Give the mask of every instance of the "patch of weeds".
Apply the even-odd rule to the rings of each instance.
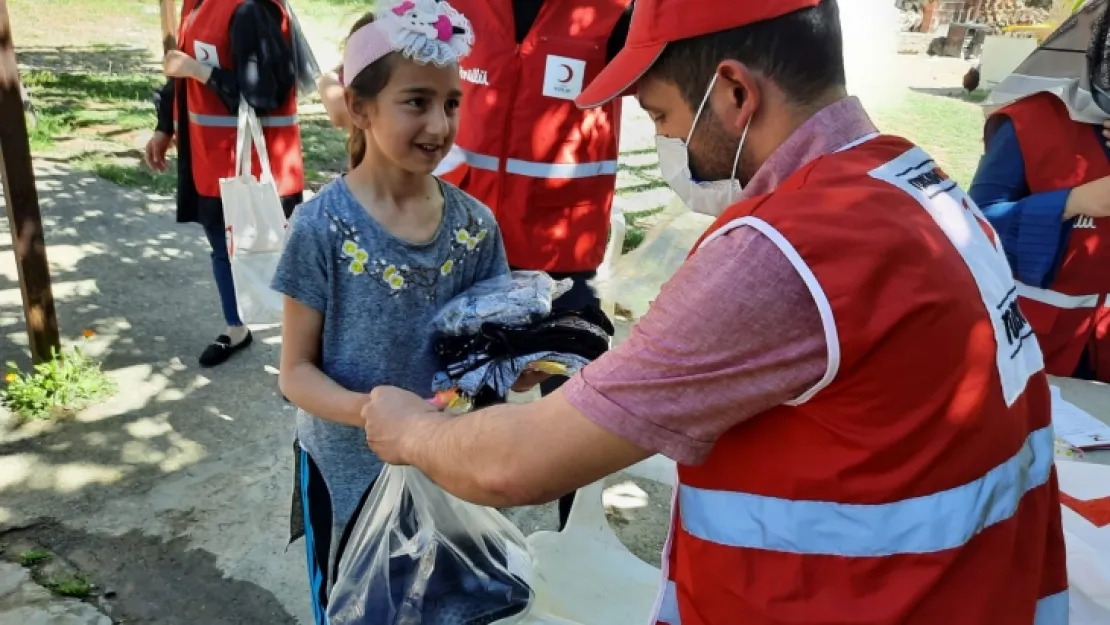
[[[8,362],[8,372],[5,377],[5,386],[0,392],[0,403],[14,415],[24,419],[45,419],[68,414],[113,394],[116,389],[115,383],[101,371],[99,363],[85,355],[77,347],[67,352],[53,353],[51,360],[35,365],[31,372],[21,373],[14,362]]]
[[[80,598],[86,598],[91,594],[92,586],[88,578],[81,574],[74,574],[68,576],[47,580],[44,585],[48,589],[58,595],[67,597]]]
[[[623,247],[623,253],[627,254],[641,245],[645,238],[650,224],[643,223],[650,218],[664,211],[666,207],[659,207],[643,211],[625,214],[626,223],[627,227]]]
[[[85,101],[108,102],[141,102],[150,103],[155,91],[162,86],[165,80],[156,74],[136,73],[59,73],[43,70],[35,70],[22,75],[21,80],[30,92],[33,99],[59,100],[65,103],[76,103]]]
[[[984,89],[978,89],[968,94],[966,94],[964,98],[967,101],[977,103],[982,103],[988,96],[990,92]]]
[[[626,196],[658,189],[666,186],[666,182],[660,179],[652,179],[642,183],[630,185],[617,189],[616,194],[620,196]]]
[[[105,139],[134,130],[154,127],[155,115],[151,99],[161,81],[157,76],[145,74],[67,73],[38,70],[25,73],[21,78],[28,90],[35,108],[36,123],[29,131],[32,148],[39,150],[50,150],[61,142],[85,136],[90,138]]]
[[[112,159],[99,155],[90,155],[76,161],[77,166],[88,171],[101,178],[123,187],[144,190],[164,195],[173,195],[177,188],[177,166],[175,160],[167,159],[167,170],[163,172],[153,172],[140,162]]]
[[[306,183],[313,185],[321,185],[327,183],[346,170],[348,158],[346,132],[336,128],[325,118],[302,118],[300,126]]]
[[[20,554],[19,559],[22,566],[27,567],[31,567],[49,560],[54,556],[51,552],[42,548],[32,548]]]

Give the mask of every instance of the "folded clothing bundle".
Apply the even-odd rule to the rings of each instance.
[[[562,284],[539,272],[514,272],[509,280],[500,280],[498,284],[479,283],[448,304],[434,322],[434,347],[442,368],[433,381],[433,390],[437,392],[453,389],[471,399],[492,395],[503,399],[522,373],[530,368],[572,375],[605,352],[614,331],[612,323],[599,308],[552,311],[550,299],[565,291]]]

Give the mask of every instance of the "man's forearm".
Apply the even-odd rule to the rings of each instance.
[[[414,416],[412,430],[406,435],[411,444],[406,446],[406,462],[420,469],[442,488],[464,500],[493,507],[506,507],[535,502],[536,493],[521,488],[518,481],[512,479],[521,453],[520,444],[526,442],[526,437],[517,435],[515,425],[522,407],[510,404],[505,404],[459,417],[452,417],[437,413]]]
[[[602,428],[588,419],[566,401],[560,390],[538,401],[528,404],[505,404],[459,417],[447,417],[437,413],[413,415],[411,428],[402,435],[402,460],[423,470],[433,481],[460,498],[485,505],[500,507],[546,503],[646,458],[650,452]]]

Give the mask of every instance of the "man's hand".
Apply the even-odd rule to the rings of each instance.
[[[144,162],[151,169],[158,172],[163,172],[167,169],[166,155],[173,142],[172,136],[164,132],[156,131],[147,143],[144,153]]]
[[[166,53],[163,63],[164,69],[164,75],[168,78],[192,78],[202,83],[207,81],[211,74],[212,68],[201,63],[180,50],[172,50]]]
[[[368,402],[361,411],[368,445],[384,462],[397,465],[408,464],[410,460],[406,455],[407,442],[415,436],[419,438],[419,416],[439,413],[431,403],[415,394],[398,388],[385,386],[376,388],[370,393]]]
[[[1064,218],[1069,219],[1082,215],[1094,218],[1110,217],[1110,175],[1076,187],[1069,194],[1065,208]]]

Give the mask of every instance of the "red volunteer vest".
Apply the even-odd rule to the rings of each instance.
[[[1086,348],[1097,379],[1110,383],[1110,310],[1107,306],[1107,294],[1110,290],[1110,219],[1081,217],[1075,220],[1058,274],[1048,290],[1020,284],[1021,305],[1041,344],[1049,375],[1072,376]],[[1110,162],[1094,127],[1071,120],[1063,102],[1051,94],[1039,94],[1017,101],[994,114],[1009,117],[1014,125],[1025,166],[1027,182],[1031,193],[1069,189],[1110,175]]]
[[[184,84],[187,95],[191,167],[198,194],[209,197],[220,197],[219,180],[235,176],[235,154],[239,111],[230,111],[216,93],[195,79],[178,80],[178,89]],[[185,0],[179,34],[179,49],[204,63],[225,69],[235,70],[229,33],[232,16],[243,0],[206,0],[194,11],[198,0]],[[296,90],[294,86],[282,106],[260,117],[272,171],[280,195],[287,196],[304,191],[304,179],[302,149],[297,114]],[[288,41],[292,41],[289,18],[282,7],[282,31]],[[252,171],[256,176],[261,171],[258,156],[254,153]],[[175,100],[175,118],[180,115]],[[281,2],[274,2],[281,9]]]
[[[758,229],[780,247],[805,279],[821,312],[829,345],[829,372],[814,389],[725,433],[702,466],[680,466],[672,531],[664,561],[666,578],[656,620],[671,625],[984,625],[1065,625],[1068,615],[1067,580],[1050,417],[1050,396],[1040,352],[1019,312],[1010,269],[992,231],[970,199],[920,149],[900,138],[881,137],[812,162],[785,181],[774,193],[735,204],[708,230],[705,241],[744,224]]]
[[[466,163],[443,176],[492,208],[501,229],[511,266],[559,273],[595,270],[604,257],[616,180],[620,109],[619,100],[594,110],[578,110],[572,99],[605,67],[607,41],[630,0],[580,0],[573,2],[545,2],[527,38],[518,47],[514,33],[512,0],[455,0],[452,4],[470,20],[478,36],[470,54],[461,63],[464,95],[456,144]]]

